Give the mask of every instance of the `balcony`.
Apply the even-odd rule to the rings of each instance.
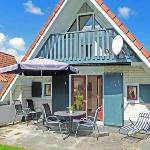
[[[37,57],[43,57],[69,63],[72,64],[82,64],[103,63],[130,62],[137,59],[135,55],[125,43],[122,52],[118,55],[120,56],[115,56],[112,51],[112,42],[115,36],[117,35],[115,31],[111,29],[106,29],[108,30],[97,30],[87,31],[71,32],[55,34],[51,34],[50,36],[38,54]]]

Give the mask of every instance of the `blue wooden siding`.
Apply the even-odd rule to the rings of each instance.
[[[68,75],[66,76],[53,76],[53,80],[52,81],[53,85],[52,88],[53,86],[52,93],[52,104],[53,112],[57,111],[66,110],[66,107],[70,106],[69,105],[69,77]]]
[[[123,124],[123,75],[120,73],[106,73],[104,76],[104,124],[107,125],[122,126]]]
[[[139,87],[139,93],[140,103],[150,103],[150,84],[140,84]]]
[[[117,34],[113,29],[107,29],[105,30],[95,30],[87,31],[71,32],[55,34],[51,34],[39,52],[36,57],[43,57],[69,63],[70,64],[79,64],[108,63],[116,63],[127,62],[140,61],[136,55],[131,49],[124,41],[124,45],[123,50],[118,57],[114,56],[113,52],[112,51],[112,42],[114,38]]]

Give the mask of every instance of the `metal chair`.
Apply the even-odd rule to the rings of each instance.
[[[27,126],[28,124],[28,122],[31,118],[30,109],[26,108],[27,109],[23,109],[21,102],[22,101],[17,101],[19,100],[15,101],[14,100],[15,113],[15,117],[13,123],[14,125],[17,116],[18,116],[23,118],[24,116],[26,123],[27,121]]]
[[[92,129],[92,131],[93,133],[96,127],[97,127],[98,132],[99,134],[99,130],[98,127],[96,123],[98,115],[98,112],[101,111],[101,107],[98,107],[98,108],[95,113],[95,116],[94,117],[90,116],[89,116],[86,118],[81,118],[78,124],[77,123],[77,128],[75,133],[75,137],[76,137],[80,127],[84,127],[87,128]]]
[[[65,124],[65,128],[66,126],[66,120],[61,120],[56,116],[52,115],[50,107],[48,103],[44,104],[42,104],[44,109],[43,120],[43,125],[49,129],[47,130],[52,129],[52,126],[58,125],[60,133],[62,133],[62,130],[61,125]]]
[[[149,127],[150,129],[150,113],[140,113],[138,118],[136,122],[134,124],[134,122],[130,120],[131,124],[127,126],[124,126],[119,129],[119,133],[122,134],[129,136],[133,136],[136,132],[137,133],[141,131],[144,131],[144,134],[147,134],[148,132]]]
[[[27,102],[27,106],[30,110],[30,112],[32,115],[32,119],[37,121],[37,123],[40,118],[42,114],[42,109],[39,107],[35,107],[32,99],[28,99],[26,100]]]

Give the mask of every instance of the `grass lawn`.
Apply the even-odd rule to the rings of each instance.
[[[26,150],[23,148],[21,148],[14,146],[1,145],[0,146],[0,150]]]

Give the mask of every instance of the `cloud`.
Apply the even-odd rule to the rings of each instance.
[[[24,42],[23,38],[19,37],[16,37],[9,40],[9,42],[10,46],[15,49],[21,50],[25,50],[25,40]]]
[[[122,6],[124,7],[119,7],[118,10],[119,17],[121,17],[125,19],[127,19],[131,16],[135,14],[133,10],[132,11],[129,7],[125,6]]]
[[[6,40],[6,36],[2,33],[0,33],[0,45],[2,45]]]
[[[44,15],[44,13],[41,9],[41,8],[38,7],[33,4],[31,0],[30,0],[25,3],[24,4],[26,12],[28,12],[32,14],[39,15]]]
[[[18,61],[20,61],[22,59],[23,55],[23,50],[25,50],[25,42],[23,38],[19,37],[10,38],[3,33],[0,33],[0,51],[10,54],[15,56]]]

